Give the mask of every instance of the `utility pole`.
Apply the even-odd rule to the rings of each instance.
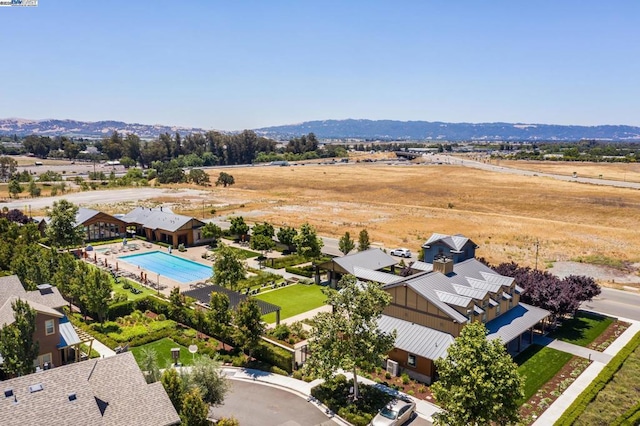
[[[538,262],[539,245],[539,241],[537,238],[535,244],[536,249],[535,256],[535,270],[537,270]]]

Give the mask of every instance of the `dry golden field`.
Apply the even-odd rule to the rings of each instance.
[[[511,161],[499,160],[501,166],[533,171],[571,176],[575,171],[579,177],[592,178],[598,178],[623,181],[636,182],[640,182],[640,164],[636,163],[608,163],[545,161]],[[493,160],[494,165],[496,160]]]
[[[416,252],[432,232],[461,233],[473,239],[480,247],[478,254],[493,262],[514,261],[532,266],[535,260],[535,241],[539,241],[539,262],[573,259],[582,256],[596,255],[632,262],[640,261],[640,240],[635,229],[640,219],[640,191],[559,181],[550,178],[517,176],[448,165],[394,166],[373,164],[338,166],[249,167],[230,169],[237,184],[227,189],[215,188],[207,204],[217,205],[218,214],[241,215],[249,221],[267,221],[277,225],[298,226],[306,221],[313,224],[321,235],[340,237],[347,230],[354,236],[365,227],[374,242],[381,242],[388,246],[406,246]],[[220,171],[210,171],[213,181]]]

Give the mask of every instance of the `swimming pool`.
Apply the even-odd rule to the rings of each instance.
[[[211,277],[213,273],[211,267],[189,260],[159,251],[123,256],[119,257],[118,259],[133,265],[138,266],[161,276],[183,283],[188,283],[194,281],[202,281]],[[153,280],[156,277],[149,277]]]

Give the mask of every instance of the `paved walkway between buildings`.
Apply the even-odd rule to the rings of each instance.
[[[606,364],[612,357],[612,355],[594,350],[545,336],[536,336],[534,339],[534,344],[537,344],[568,353],[584,358]]]
[[[109,348],[105,345],[96,339],[94,338],[92,346],[92,349],[96,350],[100,355],[102,359],[103,358],[104,358],[112,356],[116,354],[115,351]]]
[[[640,330],[640,322],[623,318],[617,319],[633,324],[607,348],[602,354],[610,358],[603,362],[594,359],[594,361],[553,403],[535,422],[533,426],[545,426],[554,424],[562,415],[571,404],[591,383],[595,378],[604,368],[611,358],[617,354]]]

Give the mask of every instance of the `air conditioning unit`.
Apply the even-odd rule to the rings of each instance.
[[[399,366],[397,362],[393,360],[389,359],[387,359],[386,367],[386,371],[390,373],[394,377],[399,375]]]

